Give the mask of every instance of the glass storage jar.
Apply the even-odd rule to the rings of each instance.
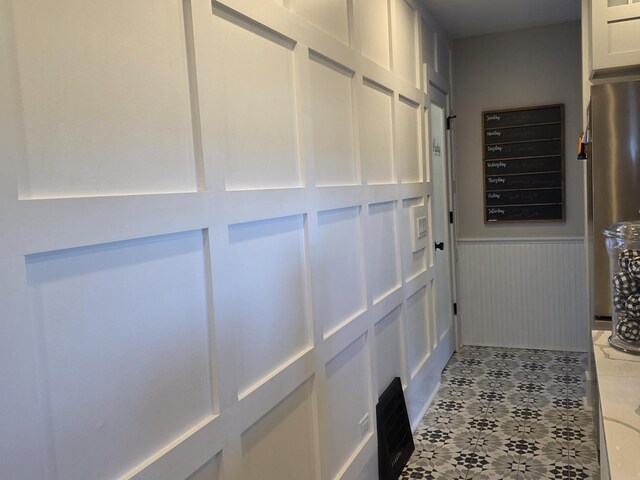
[[[626,352],[640,355],[640,222],[621,222],[607,228],[604,232],[610,263],[610,270],[612,289],[612,333],[609,339],[609,343],[612,347]]]

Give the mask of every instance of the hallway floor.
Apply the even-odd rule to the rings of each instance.
[[[581,398],[585,395],[584,372],[587,361],[587,353],[465,346],[452,357],[443,374],[441,387],[414,436],[416,449],[402,475],[402,479],[490,480],[499,479],[539,480],[546,479],[599,479],[599,471],[591,412],[584,411]]]

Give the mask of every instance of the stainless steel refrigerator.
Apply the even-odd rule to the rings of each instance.
[[[621,221],[640,219],[639,211],[640,207],[640,81],[593,85],[591,91],[591,127],[592,139],[591,168],[592,206],[594,265],[594,311],[596,318],[611,318],[611,291],[609,271],[609,261],[602,232],[606,227]]]

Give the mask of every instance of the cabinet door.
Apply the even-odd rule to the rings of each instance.
[[[599,70],[635,67],[640,71],[640,0],[592,0],[592,40],[594,77],[599,77]]]

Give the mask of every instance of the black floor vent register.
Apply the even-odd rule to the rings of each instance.
[[[376,407],[376,412],[378,432],[378,448],[379,480],[397,480],[415,449],[400,377],[396,377],[382,394]]]

